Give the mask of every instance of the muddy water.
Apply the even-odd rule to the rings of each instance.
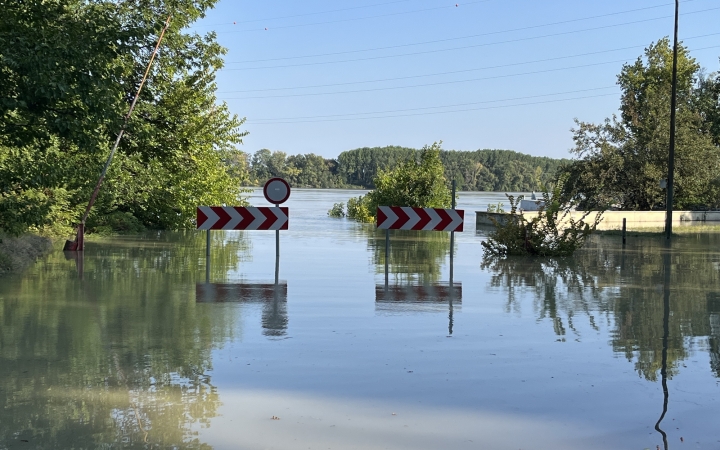
[[[624,249],[616,236],[596,238],[572,258],[482,260],[481,235],[474,234],[472,211],[503,200],[496,194],[462,194],[458,207],[468,210],[466,232],[456,234],[452,287],[449,282],[450,239],[447,233],[392,233],[387,290],[385,289],[385,233],[352,222],[327,218],[327,209],[359,192],[295,190],[290,201],[290,230],[281,234],[280,261],[275,261],[274,232],[213,233],[209,281],[205,271],[205,235],[192,231],[90,240],[82,259],[56,252],[20,276],[0,278],[0,449],[93,448],[341,449],[412,448],[573,449],[720,448],[717,419],[720,415],[720,235],[685,235],[666,247],[662,239],[630,237]],[[254,193],[253,203],[263,205],[260,194]],[[273,278],[278,262],[279,282]]]

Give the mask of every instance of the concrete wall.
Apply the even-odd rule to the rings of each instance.
[[[627,218],[627,229],[656,228],[664,228],[666,212],[662,211],[607,211],[602,215],[603,219],[599,225],[597,230],[610,230],[621,229],[623,218]],[[673,224],[681,226],[688,225],[694,225],[702,223],[706,223],[710,225],[720,225],[720,211],[673,211]],[[496,217],[497,213],[491,213],[479,211],[476,214],[476,226],[482,226],[493,225],[488,217],[492,215]],[[571,218],[578,220],[587,212],[579,211],[575,211],[570,214]],[[538,213],[533,211],[526,211],[522,214],[529,219],[538,215]],[[586,220],[592,220],[596,213],[591,212]]]

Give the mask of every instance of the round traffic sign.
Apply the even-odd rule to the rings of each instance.
[[[268,202],[275,204],[281,204],[288,200],[291,191],[290,186],[287,181],[281,178],[270,178],[264,186],[263,193]]]

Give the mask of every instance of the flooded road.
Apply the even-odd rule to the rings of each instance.
[[[501,193],[462,193],[457,208],[466,209],[466,231],[455,235],[453,286],[449,279],[450,238],[448,233],[391,232],[388,289],[384,288],[384,231],[325,215],[332,204],[363,192],[294,190],[290,200],[290,229],[281,233],[279,284],[275,285],[275,232],[213,232],[210,279],[205,278],[205,233],[192,231],[91,239],[81,260],[57,251],[22,275],[0,278],[0,449],[107,448],[324,449],[647,449],[720,448],[720,236],[715,234],[683,235],[666,248],[663,238],[631,237],[623,249],[619,237],[596,237],[572,258],[483,260],[481,237],[474,232],[474,212],[504,199]],[[261,192],[253,193],[252,204],[265,206]]]

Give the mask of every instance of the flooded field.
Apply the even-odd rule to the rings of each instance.
[[[685,234],[666,246],[662,237],[630,237],[624,248],[618,236],[597,236],[572,258],[483,261],[482,236],[474,232],[474,211],[505,199],[501,193],[462,193],[457,207],[466,210],[465,233],[456,233],[451,286],[449,233],[391,232],[388,285],[385,289],[385,234],[372,226],[326,217],[331,205],[362,192],[294,190],[290,200],[290,230],[281,232],[280,259],[275,261],[275,232],[213,232],[210,271],[206,280],[205,233],[192,231],[91,239],[81,259],[57,251],[21,275],[0,278],[0,449],[132,448],[269,449],[720,449],[720,234]],[[257,191],[251,201],[258,207],[266,204]]]

